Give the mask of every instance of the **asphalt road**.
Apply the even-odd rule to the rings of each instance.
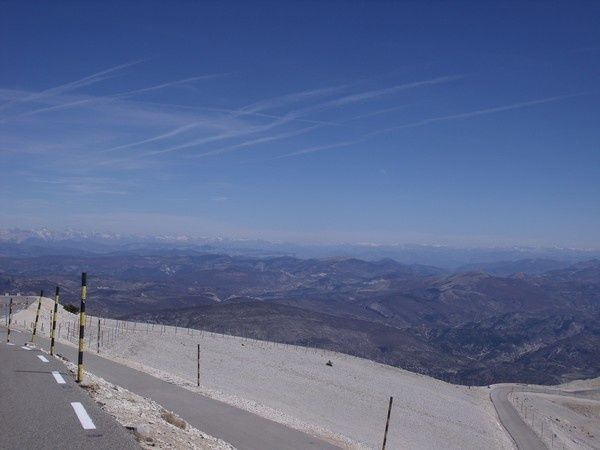
[[[190,391],[147,374],[98,356],[92,352],[86,352],[84,360],[86,370],[112,383],[144,397],[150,398],[168,410],[173,411],[197,429],[228,442],[240,450],[313,450],[317,449],[332,450],[340,448],[325,441],[246,411]],[[73,347],[57,342],[57,353],[71,361],[77,361],[77,350]],[[39,344],[47,348],[49,340],[39,337]]]
[[[28,350],[23,347],[27,339],[23,333],[11,333],[11,341],[16,345],[7,345],[6,340],[6,329],[0,326],[0,448],[8,450],[21,450],[47,448],[58,449],[135,449],[139,447],[132,435],[101,409],[74,381],[60,361],[50,357],[35,349]]]
[[[490,398],[493,403],[502,424],[513,439],[516,445],[519,450],[547,450],[547,446],[541,440],[528,424],[526,424],[508,399],[508,394],[513,391],[527,391],[527,389],[513,386],[501,386],[494,387],[490,393]]]

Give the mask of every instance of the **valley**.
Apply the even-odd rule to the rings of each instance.
[[[195,251],[174,250],[150,255],[110,254],[0,257],[0,291],[33,294],[56,284],[61,285],[63,302],[77,304],[78,273],[85,270],[90,274],[89,313],[110,317],[187,327],[234,335],[341,352],[428,375],[450,382],[473,385],[507,382],[553,384],[600,375],[600,260],[591,260],[540,273],[516,273],[506,276],[492,275],[483,271],[459,272],[428,266],[402,264],[390,259],[368,261],[352,258],[306,259],[291,257],[255,257],[218,254],[199,254]],[[535,267],[535,260],[516,264],[521,267]],[[539,264],[547,269],[547,260]]]

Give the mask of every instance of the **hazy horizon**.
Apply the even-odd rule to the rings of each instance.
[[[461,245],[442,243],[420,242],[409,242],[326,241],[277,240],[252,237],[242,237],[219,235],[203,235],[191,233],[121,233],[109,230],[86,230],[73,228],[55,229],[44,227],[35,228],[17,227],[0,227],[0,242],[26,242],[31,238],[56,242],[79,241],[112,241],[126,243],[161,243],[168,246],[185,246],[229,244],[233,250],[236,245],[253,244],[257,250],[267,250],[271,248],[277,248],[281,251],[297,249],[318,249],[330,256],[353,256],[352,249],[373,249],[376,256],[378,250],[415,250],[438,249],[442,251],[458,251],[503,252],[516,251],[525,254],[522,258],[535,257],[544,258],[544,254],[549,254],[556,259],[569,260],[568,254],[589,255],[592,259],[600,257],[600,248],[586,247],[553,246],[501,243],[494,245]],[[502,258],[494,257],[489,262],[502,261]],[[350,253],[335,253],[335,249]],[[227,254],[226,247],[220,249]]]

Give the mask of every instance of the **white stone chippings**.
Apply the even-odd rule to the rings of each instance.
[[[125,389],[111,384],[101,378],[87,372],[82,385],[107,413],[115,417],[118,422],[133,431],[138,441],[143,448],[154,449],[177,449],[181,448],[203,450],[236,450],[231,445],[197,430],[186,423],[185,429],[175,426],[164,419],[162,414],[167,413],[159,404],[149,399],[144,398]],[[64,362],[72,373],[76,371],[77,366],[70,362]]]
[[[346,448],[380,448],[390,394],[394,397],[387,448],[452,449],[476,448],[513,449],[512,441],[498,422],[487,388],[469,388],[454,385],[396,368],[339,353],[227,336],[178,328],[155,325],[153,331],[144,324],[128,324],[125,330],[122,323],[103,319],[104,343],[101,354],[118,362],[292,427],[329,440]],[[62,324],[61,341],[65,342],[67,322],[78,323],[75,316],[61,310],[58,322]],[[201,387],[196,388],[196,345],[201,344]],[[20,312],[19,320],[30,319],[31,311]],[[334,366],[325,365],[330,359]]]

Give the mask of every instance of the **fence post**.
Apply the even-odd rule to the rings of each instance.
[[[390,396],[388,411],[385,429],[383,442],[382,446],[382,450],[385,450],[389,425],[393,400],[393,396]]]
[[[12,311],[13,299],[11,296],[9,303],[8,323],[7,334],[7,342],[10,342],[11,322],[12,318]]]
[[[85,333],[85,307],[87,292],[87,273],[83,271],[81,281],[81,300],[80,304],[79,333],[79,340],[78,363],[77,378],[76,380],[79,384],[83,379],[83,372],[84,374],[83,365],[84,337]]]
[[[42,299],[44,292],[42,289],[38,302],[38,306],[37,310],[34,324],[33,329],[31,341],[33,343],[35,343],[36,334],[38,321],[39,321],[39,317],[41,306]]]
[[[55,292],[55,297],[54,308],[52,316],[52,323],[50,341],[51,341],[50,346],[50,355],[52,356],[54,355],[55,341],[57,318],[59,299],[59,288],[57,285]]]

